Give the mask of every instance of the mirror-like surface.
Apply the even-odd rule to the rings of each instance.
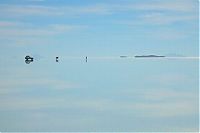
[[[61,56],[59,62],[49,58],[38,60],[26,65],[23,59],[18,58],[14,59],[4,60],[4,65],[0,70],[0,89],[0,125],[1,131],[194,131],[198,129],[198,60],[188,59],[135,59],[131,58],[127,59],[122,59],[118,58],[112,59],[89,59],[86,64],[85,57],[78,59],[62,59]]]
[[[0,0],[0,132],[47,131],[84,131],[103,131],[107,132],[111,131],[115,132],[124,131],[158,132],[175,131],[186,132],[199,131],[199,104],[199,4],[199,0]]]

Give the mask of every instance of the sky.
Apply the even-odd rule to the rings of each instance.
[[[102,0],[0,0],[0,7],[0,118],[0,131],[143,131],[198,131],[199,121],[198,122],[199,114],[198,105],[199,95],[199,59],[157,59],[143,60],[130,58],[120,59],[119,55],[126,55],[131,57],[137,55],[153,54],[171,56],[178,56],[199,57],[199,5],[197,0]],[[27,54],[34,57],[34,62],[25,65],[24,58]],[[55,62],[55,56],[59,56],[59,62]],[[85,56],[88,56],[88,63],[85,62]]]
[[[64,55],[64,54],[81,56],[86,55],[114,55],[125,54],[129,55],[142,54],[148,54],[152,53],[159,54],[179,54],[189,56],[198,56],[198,38],[196,37],[198,34],[198,0],[180,0],[170,1],[151,0],[147,1],[139,0],[112,0],[94,0],[96,1],[86,0],[83,1],[79,0],[72,1],[68,0],[3,0],[1,1],[0,16],[0,31],[2,46],[1,53],[8,53],[12,49],[16,49],[11,52],[17,54],[30,52],[32,54],[48,55],[53,55],[57,54]]]

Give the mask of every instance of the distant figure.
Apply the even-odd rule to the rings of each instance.
[[[58,58],[60,57],[56,57],[56,62],[58,62]]]
[[[33,62],[33,57],[31,57],[27,55],[25,58],[25,63],[27,64],[31,64],[29,63]]]
[[[87,64],[88,57],[86,55],[86,62]]]

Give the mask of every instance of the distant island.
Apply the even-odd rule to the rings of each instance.
[[[123,55],[121,56],[119,57],[121,58],[127,58],[128,56]]]
[[[137,58],[154,58],[161,57],[162,58],[166,56],[160,55],[138,55],[134,57]]]

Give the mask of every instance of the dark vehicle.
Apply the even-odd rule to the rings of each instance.
[[[25,63],[27,64],[31,64],[29,63],[33,62],[33,57],[27,56],[25,58]]]
[[[27,56],[26,55],[25,60],[33,61],[33,57]]]

